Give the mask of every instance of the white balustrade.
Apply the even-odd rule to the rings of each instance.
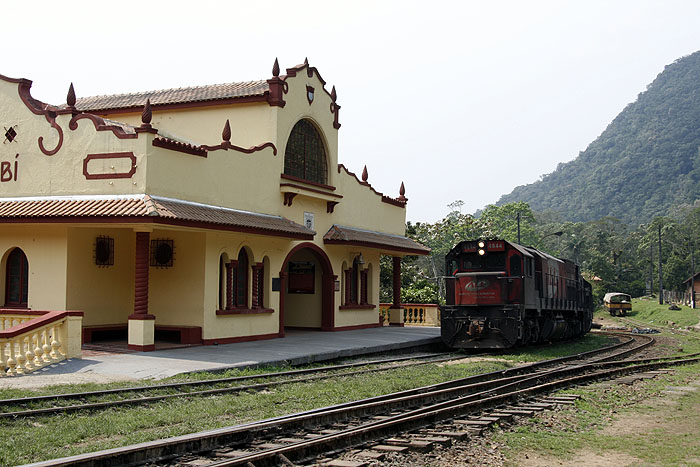
[[[68,358],[80,356],[80,342],[68,342],[69,339],[73,340],[80,339],[80,331],[82,318],[64,314],[42,325],[12,337],[4,337],[0,332],[0,377],[22,375]],[[5,331],[12,327],[32,319],[39,319],[43,317],[12,316],[0,315],[0,330]],[[77,350],[72,351],[73,355],[67,355],[65,349],[75,349],[77,345]]]

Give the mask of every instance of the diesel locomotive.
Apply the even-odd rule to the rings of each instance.
[[[468,349],[496,349],[571,338],[583,335],[591,329],[593,306],[591,285],[581,277],[579,266],[569,260],[556,258],[539,250],[502,240],[461,241],[446,256],[446,304],[440,307],[442,341],[451,348]]]

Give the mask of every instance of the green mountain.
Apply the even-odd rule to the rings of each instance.
[[[563,220],[588,221],[608,216],[616,217],[631,225],[647,222],[656,216],[666,214],[671,207],[700,199],[700,51],[669,64],[646,89],[612,121],[603,133],[572,161],[560,164],[554,172],[531,184],[517,187],[509,194],[502,196],[497,204],[518,201],[527,201],[535,211],[559,212]]]

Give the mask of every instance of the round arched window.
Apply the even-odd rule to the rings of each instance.
[[[284,174],[288,175],[316,183],[323,184],[327,184],[327,168],[326,153],[321,136],[313,124],[306,120],[300,120],[293,128],[286,146],[285,157]]]
[[[14,248],[7,258],[6,270],[5,306],[20,307],[26,307],[28,302],[28,271],[29,267],[26,255],[20,248]]]

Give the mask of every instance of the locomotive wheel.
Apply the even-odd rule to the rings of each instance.
[[[531,331],[531,337],[530,342],[533,343],[537,343],[540,339],[540,334],[539,325],[537,321],[535,320],[531,320],[530,319],[529,324]]]
[[[526,345],[530,342],[531,338],[531,333],[530,326],[528,321],[524,321],[522,325],[522,338],[520,344],[525,345]]]

